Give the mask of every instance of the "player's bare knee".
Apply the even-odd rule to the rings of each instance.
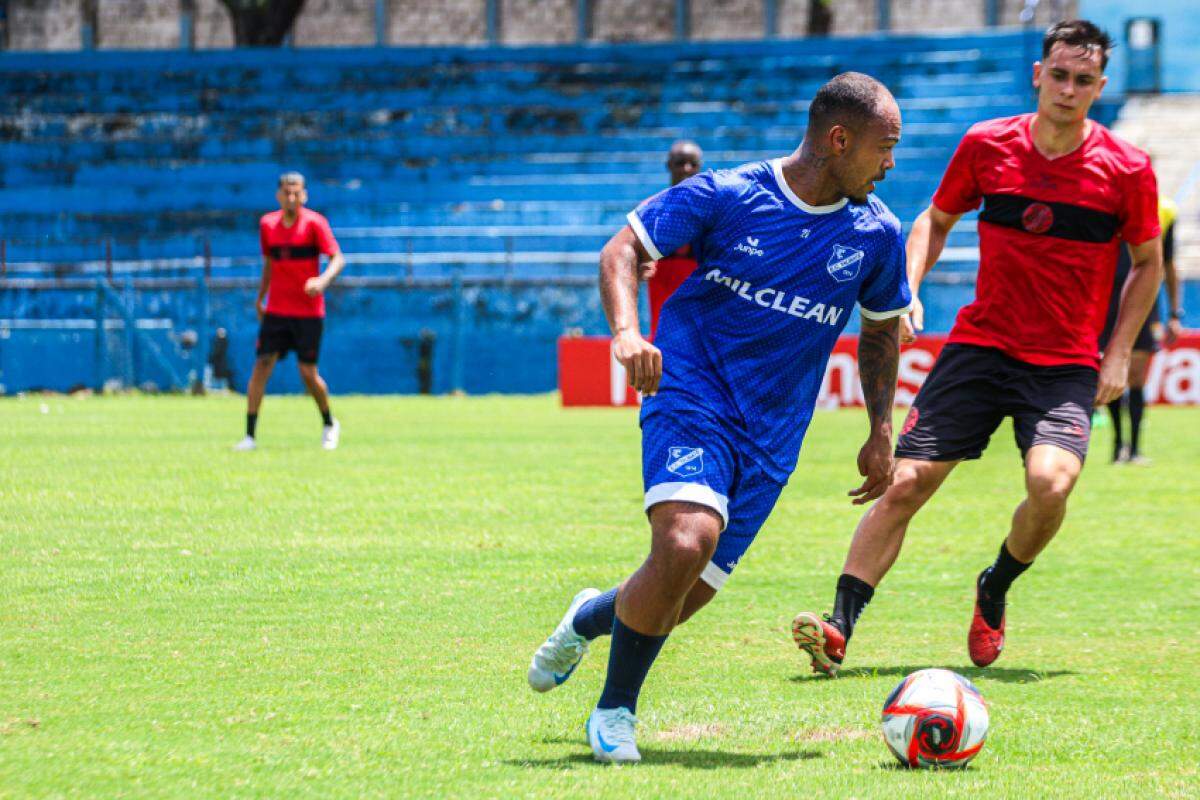
[[[882,502],[893,510],[913,514],[928,500],[937,489],[939,482],[935,477],[928,475],[920,469],[911,465],[906,465],[897,469],[892,485],[888,489]]]
[[[692,574],[701,571],[711,558],[720,535],[720,523],[716,515],[700,511],[687,512],[677,509],[675,514],[664,508],[663,513],[670,513],[669,518],[656,520],[662,525],[655,533],[651,556],[671,574],[682,573]]]
[[[715,550],[719,533],[707,527],[685,525],[673,528],[663,538],[663,553],[678,566],[689,570],[700,569],[710,560]]]
[[[1057,509],[1065,505],[1075,483],[1075,475],[1072,471],[1065,469],[1049,469],[1029,473],[1027,479],[1027,491],[1029,499],[1036,507],[1043,509]]]

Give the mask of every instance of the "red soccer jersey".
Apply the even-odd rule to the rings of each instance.
[[[691,255],[691,244],[682,247],[670,255],[657,261],[654,274],[648,282],[648,288],[651,316],[651,341],[655,337],[662,308],[666,301],[697,267],[697,262]]]
[[[1147,155],[1094,122],[1084,143],[1072,153],[1050,161],[1032,143],[1033,114],[981,122],[970,129],[955,152],[932,202],[939,209],[955,216],[982,206],[978,224],[980,259],[975,301],[960,310],[948,341],[993,347],[1019,360],[1036,365],[1098,365],[1098,336],[1103,328],[1121,239],[1135,246],[1159,235],[1156,180]]]
[[[304,291],[305,281],[320,274],[319,263],[320,254],[331,256],[338,251],[338,245],[325,217],[314,211],[301,207],[295,221],[290,227],[283,224],[283,210],[267,213],[260,219],[260,240],[263,255],[271,259],[271,273],[266,313],[292,317],[323,317],[325,313],[324,296],[309,297]]]

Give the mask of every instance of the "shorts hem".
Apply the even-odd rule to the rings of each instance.
[[[1087,448],[1081,452],[1077,449],[1065,446],[1062,443],[1051,440],[1036,440],[1031,442],[1027,447],[1019,448],[1022,460],[1024,462],[1030,449],[1039,446],[1050,446],[1078,457],[1082,465],[1086,464],[1087,456]]]
[[[717,566],[715,562],[709,561],[700,576],[701,580],[715,590],[720,591],[731,574]]]
[[[982,453],[954,454],[930,454],[925,452],[906,450],[896,448],[894,455],[897,458],[903,458],[913,460],[933,462],[944,462],[968,460],[977,460],[981,458]]]
[[[706,484],[686,482],[664,482],[650,487],[645,494],[644,510],[648,512],[655,505],[665,502],[688,502],[708,507],[718,512],[722,519],[722,531],[727,527],[729,519],[728,514],[728,498],[714,490]]]

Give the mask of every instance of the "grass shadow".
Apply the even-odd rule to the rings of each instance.
[[[944,666],[940,668],[953,671],[973,681],[980,679],[993,680],[1008,683],[1033,683],[1079,673],[1069,670],[1040,670],[1017,668],[961,666]],[[934,665],[910,666],[863,667],[855,667],[839,671],[838,679],[883,677],[903,677],[918,670],[929,668]],[[828,679],[821,675],[798,675],[791,678],[793,682],[823,681]]]
[[[739,769],[756,767],[762,764],[816,759],[822,757],[822,752],[809,750],[765,754],[710,750],[668,750],[642,747],[641,751],[643,760],[637,768],[643,768],[661,765],[679,766],[690,769]],[[592,764],[596,763],[591,755],[586,753],[573,753],[553,758],[510,759],[502,762],[511,766],[561,770],[571,768],[579,764]]]

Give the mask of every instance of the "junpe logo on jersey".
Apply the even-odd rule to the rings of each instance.
[[[827,264],[827,270],[834,279],[840,282],[850,281],[857,277],[862,262],[865,256],[863,251],[840,245],[835,244],[830,258]]]
[[[746,236],[746,242],[737,244],[734,249],[739,252],[754,256],[762,256],[765,252],[758,247],[760,239],[756,237]]]
[[[675,474],[686,477],[701,474],[704,468],[703,463],[703,448],[668,447],[668,453],[667,470]]]

